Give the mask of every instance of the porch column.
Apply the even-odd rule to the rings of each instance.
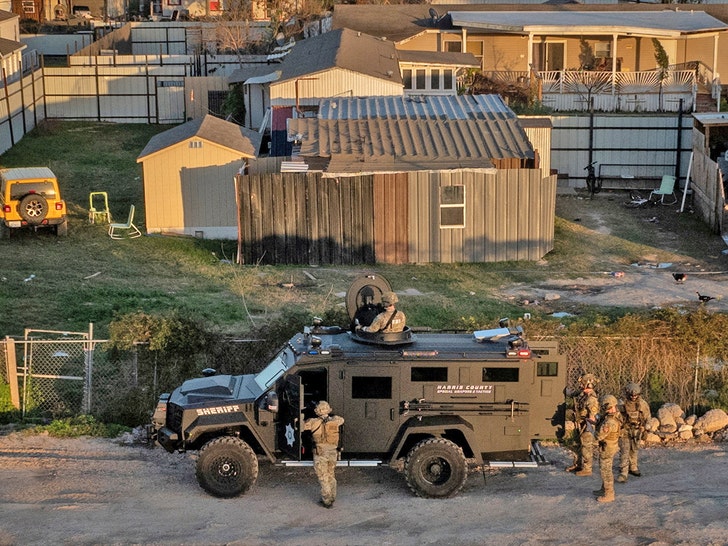
[[[612,39],[613,39],[612,46],[612,95],[614,96],[616,93],[616,83],[617,61],[618,53],[617,49],[618,39],[618,34],[614,33]]]
[[[466,28],[462,28],[461,39],[461,49],[462,53],[466,53],[467,51],[467,30]],[[481,69],[483,68],[481,65]]]
[[[527,55],[527,63],[529,74],[532,69],[533,59],[533,38],[534,36],[532,32],[529,32],[528,36]]]
[[[713,72],[713,78],[719,80],[720,76],[717,71],[718,54],[718,50],[719,34],[714,34],[714,43],[713,64],[712,68]]]

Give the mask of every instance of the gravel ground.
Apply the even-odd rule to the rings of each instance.
[[[642,476],[618,485],[616,502],[605,505],[596,502],[591,492],[601,485],[598,476],[579,478],[563,471],[572,459],[569,452],[558,446],[545,447],[552,464],[531,470],[504,470],[472,474],[460,496],[445,500],[419,499],[410,493],[402,477],[389,468],[339,469],[339,496],[332,511],[316,505],[318,487],[311,468],[286,469],[262,461],[259,481],[245,497],[225,500],[209,497],[194,481],[194,454],[169,454],[161,449],[91,438],[69,439],[14,433],[0,436],[0,545],[105,544],[368,545],[411,545],[430,544],[487,545],[585,544],[602,545],[728,545],[728,446],[723,443],[650,448],[643,451]]]

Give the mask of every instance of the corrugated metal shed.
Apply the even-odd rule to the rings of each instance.
[[[507,32],[554,33],[580,35],[591,32],[610,30],[615,32],[665,36],[698,33],[727,29],[728,25],[702,11],[676,11],[667,10],[659,12],[611,11],[591,11],[587,12],[561,11],[548,12],[540,11],[487,12],[465,11],[449,11],[453,26],[457,27]]]
[[[518,120],[516,115],[497,94],[484,94],[482,95],[423,95],[364,97],[345,97],[326,99],[320,102],[318,117],[324,119],[373,119],[378,118],[401,119],[438,119],[465,120],[469,119],[492,120]]]
[[[327,172],[393,172],[466,168],[494,168],[491,159],[528,159],[533,157],[533,151],[525,135],[510,133],[501,123],[485,123],[475,120],[382,119],[342,120],[292,119],[289,123],[289,139],[302,140],[300,156],[331,157]]]

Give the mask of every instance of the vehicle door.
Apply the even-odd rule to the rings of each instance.
[[[345,419],[343,445],[345,452],[350,454],[363,453],[387,453],[400,425],[400,367],[394,362],[391,366],[346,366],[342,372],[344,381],[344,408],[342,415]]]
[[[280,451],[297,460],[301,460],[301,433],[300,429],[303,398],[303,387],[299,375],[289,375],[282,379],[278,392],[279,402],[279,413],[277,423],[277,444]]]

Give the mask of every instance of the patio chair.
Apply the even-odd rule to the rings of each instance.
[[[98,191],[89,193],[89,222],[93,224],[98,220],[101,221],[106,220],[107,223],[111,223],[111,216],[108,203],[108,197],[107,192]]]
[[[131,204],[128,219],[126,223],[110,223],[108,233],[112,239],[120,239],[140,237],[142,235],[139,229],[133,224],[133,220],[135,211],[135,206]]]
[[[654,196],[660,196],[660,203],[663,205],[674,205],[678,200],[675,190],[676,176],[663,175],[660,187],[651,191],[649,198],[652,202]],[[673,200],[669,202],[664,201],[666,196],[672,196]]]

